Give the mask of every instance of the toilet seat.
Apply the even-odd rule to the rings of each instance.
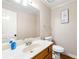
[[[64,52],[64,48],[58,45],[53,45],[53,51],[61,53]]]

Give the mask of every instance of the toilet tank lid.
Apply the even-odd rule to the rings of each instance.
[[[51,36],[47,36],[49,37],[45,37],[45,39],[53,39],[53,37]]]

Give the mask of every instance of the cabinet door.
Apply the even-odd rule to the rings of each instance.
[[[50,46],[49,49],[49,53],[52,52],[52,46]]]
[[[49,55],[44,58],[46,59],[52,59],[52,53],[49,54]]]
[[[44,50],[44,51],[34,58],[32,59],[45,59],[43,58],[49,54],[48,52],[48,48]]]

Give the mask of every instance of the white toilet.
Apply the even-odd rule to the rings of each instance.
[[[52,56],[53,54],[53,59],[60,59],[60,53],[64,52],[64,48],[58,45],[53,44],[55,45],[52,46],[53,51]],[[53,39],[52,36],[48,36],[50,37],[45,37],[45,40],[51,41],[55,43]]]
[[[52,50],[53,48],[53,59],[60,59],[60,53],[64,52],[64,48],[58,45],[53,45]]]
[[[58,45],[53,45],[53,51],[61,53],[64,52],[64,48]]]

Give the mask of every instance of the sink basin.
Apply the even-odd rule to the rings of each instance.
[[[45,47],[46,45],[45,44],[49,44],[48,41],[44,41],[44,40],[36,40],[36,41],[32,42],[32,44],[28,46],[26,46],[23,50],[24,53],[35,53],[37,51]],[[44,43],[46,43],[44,44]]]
[[[24,48],[23,51],[24,53],[29,52],[31,53],[34,52],[35,48],[37,48],[42,45],[38,44],[33,44],[29,46]]]

